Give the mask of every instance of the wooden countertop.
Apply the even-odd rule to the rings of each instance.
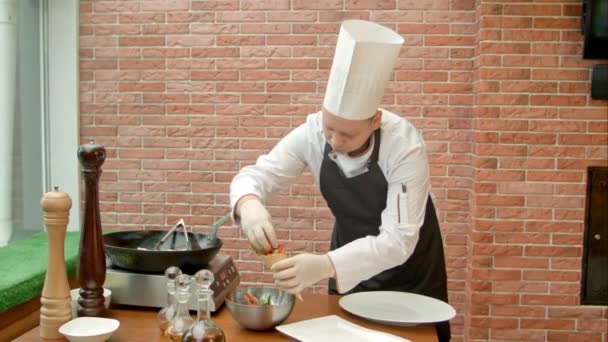
[[[403,327],[378,324],[361,319],[341,309],[338,303],[340,296],[336,296],[317,294],[303,294],[304,302],[296,301],[294,309],[284,324],[330,315],[337,315],[353,323],[372,329],[400,336],[415,342],[436,342],[437,338],[434,325],[430,324]],[[119,320],[121,324],[119,328],[109,341],[113,342],[132,341],[170,341],[162,335],[156,323],[156,316],[158,309],[122,306],[111,306],[111,317]],[[260,341],[268,342],[277,341],[294,341],[291,338],[275,330],[270,330],[261,332],[244,329],[233,319],[224,304],[219,311],[211,316],[213,321],[225,331],[227,341],[249,341],[253,342]],[[35,341],[40,341],[38,326],[15,340],[20,342]]]

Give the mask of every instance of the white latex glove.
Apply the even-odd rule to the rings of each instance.
[[[270,251],[278,246],[277,240],[274,229],[270,221],[271,217],[259,199],[255,198],[249,198],[240,207],[240,211],[239,213],[241,226],[243,231],[246,235],[253,248],[260,253],[264,253]]]
[[[304,253],[280,261],[274,264],[271,268],[276,285],[281,289],[287,292],[295,294],[300,293],[303,289],[320,281],[334,276],[335,270],[332,262],[330,258],[327,254],[322,255],[310,254]]]

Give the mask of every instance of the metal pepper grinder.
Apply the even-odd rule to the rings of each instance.
[[[72,315],[70,289],[66,269],[64,254],[65,237],[69,218],[69,211],[72,205],[71,199],[66,193],[60,192],[56,186],[53,191],[44,194],[39,202],[44,212],[44,220],[48,237],[48,249],[47,268],[41,298],[40,321],[40,337],[47,339],[57,339],[62,337],[58,330],[60,326],[72,319]]]
[[[101,173],[101,167],[106,157],[105,147],[92,142],[80,146],[77,153],[82,168],[81,171],[85,182],[84,193],[85,193],[83,222],[79,250],[78,279],[80,287],[77,311],[77,316],[88,316],[99,317],[108,316],[104,304],[103,289],[106,273],[106,266],[99,206],[99,180]]]

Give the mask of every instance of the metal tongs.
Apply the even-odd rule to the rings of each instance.
[[[184,220],[180,219],[154,246],[153,250],[159,250],[160,246],[173,234],[175,233],[178,228],[182,227],[186,244],[186,250],[201,249],[199,242],[195,237],[191,243],[188,233]],[[222,217],[217,221],[213,223],[210,233],[207,237],[207,241],[214,241],[218,228],[229,219],[231,216],[230,212]]]
[[[180,219],[161,239],[157,242],[153,249],[154,250],[159,250],[159,247],[167,240],[169,236],[176,232],[176,231],[179,227],[183,227],[184,238],[186,242],[186,250],[188,250],[192,249],[192,248],[185,223],[183,219]]]

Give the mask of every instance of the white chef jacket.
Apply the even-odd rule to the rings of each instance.
[[[337,288],[340,293],[347,292],[360,282],[368,279],[385,270],[402,264],[411,256],[417,243],[420,229],[424,221],[426,202],[430,192],[430,176],[425,144],[419,131],[405,119],[391,112],[382,109],[381,138],[378,163],[388,183],[386,207],[381,216],[380,234],[376,236],[369,236],[355,240],[328,253],[335,267]],[[271,195],[287,188],[299,177],[307,166],[310,170],[315,184],[319,186],[320,171],[326,142],[322,130],[322,111],[309,115],[304,123],[292,131],[285,137],[267,154],[260,156],[255,165],[246,166],[236,175],[231,184],[230,200],[233,210],[239,198],[247,194],[255,194],[264,201]],[[348,174],[358,174],[352,170],[352,163],[348,163]],[[361,161],[354,161],[364,168],[367,158]],[[339,158],[331,158],[341,167]],[[367,154],[369,159],[370,151],[374,148],[370,148]]]

